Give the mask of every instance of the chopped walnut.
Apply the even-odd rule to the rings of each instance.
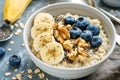
[[[80,38],[79,37],[76,41],[76,45],[77,43],[78,47],[87,48],[89,45],[86,41]]]
[[[68,28],[68,30],[72,28],[72,26],[68,24],[69,25],[64,26],[67,30]]]
[[[53,29],[58,29],[59,26],[56,22],[53,26]]]
[[[58,42],[59,41],[61,43],[65,42],[64,41],[64,40],[69,39],[70,39],[70,34],[69,32],[66,28],[62,27],[57,26],[59,27],[55,30],[54,31],[54,35]]]
[[[83,49],[85,48],[79,48],[77,49],[79,54],[79,55],[86,56],[84,57],[89,57],[89,55],[87,51],[85,50]]]
[[[68,59],[73,60],[71,61],[75,60],[78,54],[77,50],[76,50],[74,51],[73,51],[67,54]]]
[[[69,51],[70,53],[72,50],[73,45],[72,45],[70,40],[66,40],[65,42],[64,40],[63,47],[63,48]]]
[[[60,36],[62,36],[63,39],[70,39],[70,35],[69,31],[65,28],[60,28],[58,29]]]

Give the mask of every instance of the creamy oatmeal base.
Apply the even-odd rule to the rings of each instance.
[[[104,31],[103,26],[99,20],[97,19],[93,19],[89,17],[87,17],[89,20],[90,24],[94,24],[98,26],[100,29],[100,33],[99,35],[102,39],[102,43],[100,47],[96,48],[90,48],[92,47],[87,48],[87,56],[83,54],[84,55],[80,55],[78,56],[73,60],[72,61],[66,58],[63,59],[62,62],[58,63],[60,64],[55,64],[52,66],[67,68],[75,68],[82,67],[86,66],[91,65],[103,59],[106,54],[109,47],[109,41],[107,37],[107,36]],[[79,15],[75,15],[68,13],[67,13],[64,15],[54,16],[55,20],[55,24],[56,22],[59,26],[63,26],[64,25],[63,20],[65,17],[70,16],[74,17],[76,19],[80,17]],[[41,57],[39,53],[35,51],[35,50],[32,45],[33,45],[33,39],[31,39],[30,42],[30,47],[32,52],[35,56],[41,60]],[[70,39],[66,40],[66,42],[67,43],[71,44],[71,46],[74,45],[75,41],[76,43],[76,39]],[[91,44],[85,42],[84,41],[83,39],[83,44],[86,44],[88,46]],[[66,56],[69,52],[64,50],[64,52]],[[71,28],[71,26],[69,25],[66,26],[69,28]],[[76,50],[74,50],[73,54],[77,53],[76,52]],[[55,26],[54,24],[53,27]],[[73,57],[74,59],[74,56]]]

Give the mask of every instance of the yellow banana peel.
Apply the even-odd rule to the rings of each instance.
[[[3,13],[4,11],[4,21],[9,21],[11,23],[15,22],[16,20],[20,18],[26,8],[30,3],[32,0],[5,0],[4,9]]]

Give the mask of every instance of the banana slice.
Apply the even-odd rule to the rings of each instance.
[[[51,42],[55,41],[54,36],[53,38],[52,34],[45,32],[41,34],[40,34],[34,39],[33,44],[33,48],[34,48],[36,52],[40,52],[46,44]]]
[[[37,14],[34,20],[34,25],[38,24],[40,22],[46,22],[52,25],[53,25],[55,21],[52,15],[48,13],[41,13]]]
[[[50,42],[52,43],[48,43],[43,49],[41,54],[40,52],[41,56],[41,59],[45,62],[52,65],[60,63],[63,59],[64,57],[64,53],[63,48],[61,44],[56,42]]]
[[[45,22],[41,22],[38,24],[33,26],[31,30],[31,36],[34,40],[36,36],[37,38],[37,34],[38,35],[44,32],[49,32],[47,33],[53,34],[53,29],[51,25]]]

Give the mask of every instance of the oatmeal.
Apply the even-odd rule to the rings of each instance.
[[[36,15],[33,26],[31,29],[31,34],[30,47],[33,54],[38,58],[44,62],[53,66],[60,67],[71,68],[75,68],[87,66],[95,63],[103,59],[107,52],[109,41],[101,23],[98,19],[93,19],[89,17],[86,17],[78,15],[75,14],[75,15],[69,13],[58,15],[60,16],[53,16],[48,13],[40,13]]]

